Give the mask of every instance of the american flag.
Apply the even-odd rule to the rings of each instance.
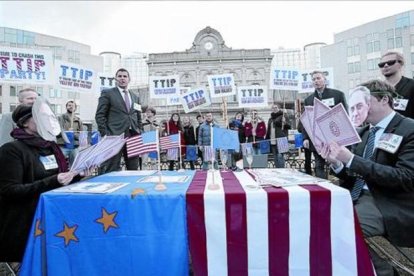
[[[161,150],[165,150],[169,149],[176,148],[180,147],[180,143],[179,134],[173,134],[175,135],[163,136],[165,137],[160,137],[160,148]]]
[[[276,138],[277,144],[278,153],[285,153],[289,151],[289,145],[287,137],[279,137],[281,138]]]
[[[158,150],[157,131],[152,131],[144,133],[141,135],[134,136],[128,138],[126,143],[127,147],[127,153],[128,157],[133,157],[142,154],[156,151]]]
[[[353,207],[349,191],[332,184],[322,183],[315,185],[298,185],[286,187],[270,187],[254,189],[257,184],[254,178],[245,171],[239,172],[221,172],[211,173],[197,170],[186,194],[188,235],[193,269],[195,275],[327,275],[374,276],[373,268]],[[208,187],[213,183],[219,186],[216,190]]]

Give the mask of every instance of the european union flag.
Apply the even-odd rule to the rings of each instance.
[[[186,159],[189,161],[196,161],[197,159],[197,147],[192,145],[187,145],[186,148]]]
[[[231,130],[222,128],[212,128],[213,130],[213,148],[216,149],[234,149],[237,153],[239,150],[240,144],[238,135],[238,131]]]
[[[262,154],[266,154],[270,152],[270,142],[267,140],[262,140],[264,141],[259,141],[260,153]]]

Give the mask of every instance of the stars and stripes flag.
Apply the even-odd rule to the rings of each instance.
[[[150,131],[144,133],[140,135],[134,136],[128,138],[126,143],[127,147],[127,153],[128,157],[132,157],[137,156],[141,154],[157,151],[158,149],[158,140],[157,131]]]
[[[163,136],[165,137],[160,137],[160,149],[162,150],[166,150],[174,148],[179,148],[180,146],[180,141],[179,134],[173,134],[175,135]]]
[[[328,183],[321,183],[317,185],[298,185],[286,187],[277,187],[255,188],[257,184],[249,172],[216,172],[215,176],[204,171],[197,171],[186,193],[188,234],[194,275],[325,275],[374,276],[373,267],[357,220],[354,216],[354,211],[349,191]],[[209,189],[214,179],[219,188]]]
[[[279,137],[281,138],[276,138],[278,153],[285,153],[289,151],[289,145],[287,137]]]

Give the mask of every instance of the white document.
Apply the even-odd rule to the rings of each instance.
[[[324,138],[323,134],[321,130],[318,125],[315,124],[317,118],[326,112],[330,110],[331,109],[322,102],[316,98],[314,98],[313,121],[313,143],[317,151],[320,152],[322,148],[322,144],[326,144],[327,142]]]
[[[316,123],[320,129],[324,137],[324,140],[328,142],[335,142],[341,146],[346,146],[362,142],[359,136],[351,122],[350,119],[343,106],[342,103],[340,103],[322,115],[316,118]]]
[[[188,181],[189,180],[190,176],[185,175],[179,176],[180,175],[174,176],[166,175],[162,175],[161,177],[161,181],[164,183],[184,183]],[[144,183],[158,183],[160,180],[160,176],[158,175],[150,175],[152,176],[145,177],[137,181],[137,182]]]
[[[255,169],[250,171],[254,176],[256,181],[259,185],[264,186],[269,185],[277,187],[282,187],[300,185],[312,185],[320,183],[330,183],[329,181],[320,178],[314,177],[291,168],[286,168],[282,169]]]
[[[85,193],[96,193],[101,194],[110,193],[123,187],[129,184],[130,183],[114,182],[82,182],[70,185],[69,185],[53,190],[53,192]]]

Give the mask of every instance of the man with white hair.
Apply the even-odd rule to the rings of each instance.
[[[16,126],[12,119],[12,112],[4,113],[0,121],[0,146],[8,142],[10,142],[14,140],[11,136],[10,134],[13,129],[17,127]],[[36,91],[34,89],[30,88],[26,88],[19,91],[18,99],[20,103],[21,104],[25,105],[32,106],[35,101],[36,100],[38,95]]]

